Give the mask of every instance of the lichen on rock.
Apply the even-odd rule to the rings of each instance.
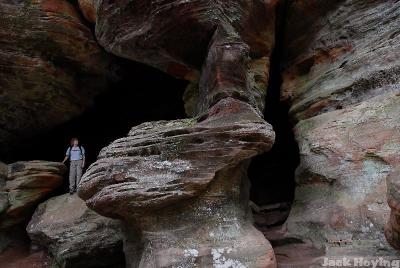
[[[252,224],[248,206],[248,186],[246,172],[249,159],[271,149],[275,137],[272,127],[262,119],[268,76],[269,60],[274,41],[275,1],[193,1],[150,2],[122,2],[102,1],[97,3],[96,35],[101,45],[116,55],[148,64],[175,76],[190,80],[192,85],[186,96],[186,109],[193,118],[180,120],[150,122],[133,127],[127,137],[118,139],[102,150],[96,162],[92,164],[82,178],[78,194],[92,209],[105,216],[122,219],[125,226],[125,252],[129,267],[212,267],[223,267],[231,265],[235,267],[277,267],[271,245]],[[140,235],[141,242],[134,238]]]

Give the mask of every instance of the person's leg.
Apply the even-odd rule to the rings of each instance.
[[[74,190],[76,186],[76,161],[70,161],[70,165],[69,182],[69,186],[70,192],[71,194]]]
[[[77,191],[82,174],[83,167],[82,166],[83,161],[81,160],[79,161],[75,161],[77,162],[76,173],[76,189]]]

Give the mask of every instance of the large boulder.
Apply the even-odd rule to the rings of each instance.
[[[121,226],[118,220],[109,219],[99,215],[87,207],[84,202],[76,195],[63,194],[63,195],[54,197],[39,205],[34,214],[26,229],[31,239],[33,244],[46,248],[53,259],[56,266],[67,268],[92,267],[92,268],[109,267],[124,267],[125,260],[122,248],[122,239]]]
[[[25,221],[29,220],[37,204],[39,204],[43,199],[54,191],[58,187],[62,184],[63,176],[66,171],[66,168],[64,164],[56,162],[38,161],[28,161],[26,162],[18,162],[8,165],[8,170],[5,184],[0,192],[0,229],[5,229],[16,225]]]
[[[18,1],[0,0],[0,104],[0,153],[10,150],[22,139],[26,138],[64,122],[79,114],[92,103],[94,96],[100,92],[107,86],[106,79],[108,72],[109,58],[97,44],[91,31],[81,19],[79,13],[71,2],[66,0],[24,0]]]
[[[293,206],[286,224],[288,235],[304,241],[309,241],[315,246],[325,251],[325,255],[330,256],[357,255],[366,256],[384,255],[397,256],[384,238],[384,226],[389,216],[389,208],[386,202],[386,176],[400,161],[400,121],[398,115],[400,111],[400,65],[398,19],[400,12],[400,2],[386,1],[342,0],[344,1],[289,1],[288,11],[285,69],[283,75],[282,98],[291,104],[290,114],[296,125],[294,129],[299,146],[301,161],[296,173],[297,186]]]

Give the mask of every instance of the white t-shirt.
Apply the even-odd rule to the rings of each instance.
[[[71,162],[72,161],[81,160],[85,154],[85,149],[81,146],[77,146],[75,147],[69,147],[66,152],[66,156],[69,156]]]

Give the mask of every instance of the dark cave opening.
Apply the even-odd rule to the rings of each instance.
[[[264,119],[272,125],[276,134],[276,140],[271,150],[254,158],[251,163],[248,170],[248,175],[251,182],[251,186],[250,199],[258,209],[266,208],[266,213],[263,218],[271,218],[266,220],[266,225],[278,225],[283,223],[287,217],[294,197],[295,183],[294,176],[295,170],[299,163],[299,149],[292,130],[293,126],[288,114],[289,108],[288,104],[280,100],[280,90],[282,82],[282,59],[284,55],[284,46],[285,12],[287,7],[285,1],[276,7],[278,16],[276,26],[275,48],[271,56],[270,69],[270,75],[267,92],[266,103],[264,114]]]
[[[117,59],[118,73],[119,79],[112,83],[110,88],[96,97],[92,106],[79,116],[44,133],[33,137],[20,143],[18,147],[0,156],[5,163],[28,160],[62,161],[72,137],[78,137],[81,145],[86,149],[87,163],[86,167],[95,161],[100,150],[114,140],[127,135],[130,129],[134,126],[147,121],[179,119],[186,117],[182,98],[184,90],[187,85],[186,81],[180,80],[146,65],[122,59]],[[63,187],[55,195],[68,191],[68,180],[65,178]]]

